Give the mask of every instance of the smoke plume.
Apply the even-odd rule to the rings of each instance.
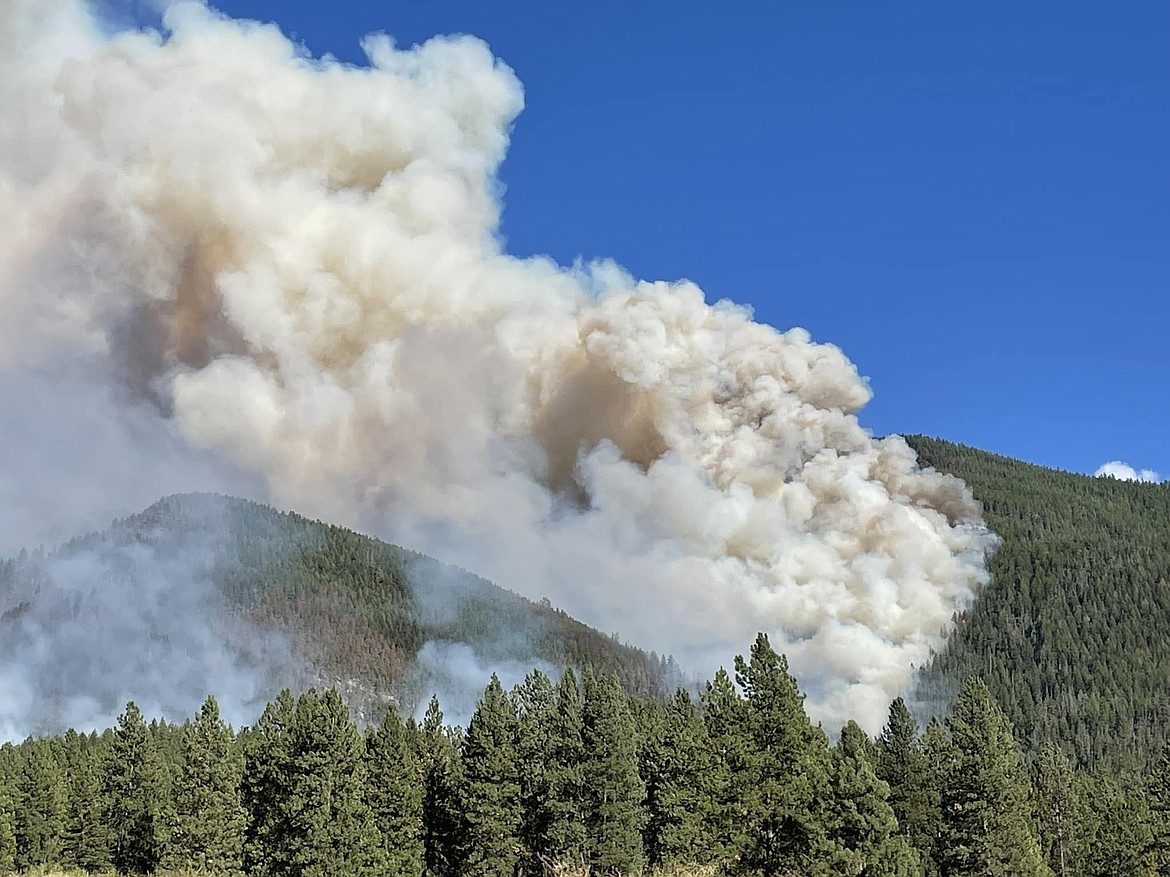
[[[366,67],[314,59],[273,26],[230,20],[193,1],[168,6],[162,31],[107,32],[77,0],[9,0],[0,9],[0,108],[0,210],[11,232],[0,239],[0,394],[31,409],[32,427],[7,417],[0,431],[7,466],[0,491],[15,520],[62,526],[53,511],[80,517],[192,486],[246,493],[372,532],[457,563],[698,669],[710,669],[766,629],[788,654],[819,718],[857,717],[872,728],[983,581],[988,540],[977,506],[961,481],[921,468],[901,438],[873,439],[856,419],[871,393],[843,352],[796,329],[781,333],[728,301],[711,304],[692,282],[641,282],[609,262],[572,267],[507,255],[499,239],[500,189],[496,175],[524,96],[515,75],[474,37],[439,37],[405,50],[381,34],[365,38]]]

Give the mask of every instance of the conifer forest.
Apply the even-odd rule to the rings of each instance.
[[[441,877],[584,874],[920,875],[1157,875],[1170,867],[1170,760],[1163,758],[1146,777],[1079,770],[1055,743],[1025,752],[985,684],[973,677],[965,681],[946,716],[921,727],[901,697],[890,704],[888,722],[874,740],[852,721],[831,735],[811,722],[786,660],[762,633],[730,673],[720,670],[695,699],[683,688],[666,700],[628,696],[616,677],[567,671],[555,681],[537,670],[508,692],[492,677],[466,729],[445,723],[440,701],[432,699],[420,723],[389,709],[380,721],[359,729],[336,690],[282,691],[252,726],[234,730],[223,722],[213,696],[183,725],[151,719],[129,702],[114,728],[86,735],[72,731],[0,747],[0,870],[138,874],[377,875]]]

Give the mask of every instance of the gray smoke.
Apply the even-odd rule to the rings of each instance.
[[[229,608],[216,583],[229,553],[226,526],[216,516],[216,503],[187,503],[183,527],[117,526],[107,537],[78,539],[43,558],[39,553],[0,563],[0,740],[16,739],[34,732],[57,732],[67,727],[89,730],[112,726],[128,699],[134,699],[146,714],[180,721],[194,714],[209,692],[216,695],[226,720],[239,724],[251,721],[280,687],[303,685],[311,679],[282,637],[256,629]]]
[[[982,583],[990,540],[963,483],[920,467],[901,438],[873,439],[855,417],[871,393],[843,352],[796,329],[780,333],[729,302],[710,303],[693,283],[639,282],[608,261],[566,269],[546,259],[515,259],[500,248],[498,169],[524,95],[514,74],[473,37],[439,38],[406,50],[381,35],[365,39],[368,68],[310,58],[272,26],[232,21],[193,1],[166,10],[164,32],[105,33],[78,1],[11,0],[0,9],[0,108],[24,123],[0,128],[0,211],[17,232],[0,242],[0,387],[48,386],[41,429],[69,431],[77,418],[55,407],[73,393],[108,426],[110,453],[86,465],[84,508],[115,506],[179,473],[212,486],[248,472],[257,494],[313,515],[356,526],[459,564],[696,668],[710,669],[767,629],[810,692],[811,712],[833,724],[854,715],[871,729]],[[48,475],[3,482],[10,508],[45,507],[68,486]],[[4,425],[0,451],[22,443],[21,433]],[[128,489],[114,475],[130,459],[137,473]],[[52,450],[29,465],[51,467]]]

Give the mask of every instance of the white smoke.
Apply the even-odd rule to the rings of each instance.
[[[216,503],[187,501],[183,528],[116,528],[107,539],[80,539],[43,558],[35,556],[0,562],[0,743],[37,732],[58,732],[68,727],[89,731],[111,727],[129,699],[134,699],[146,714],[181,721],[192,716],[209,693],[217,696],[226,720],[238,724],[252,721],[282,686],[305,687],[314,678],[295,656],[283,636],[262,631],[232,612],[214,582],[234,539],[218,516]]]
[[[1094,477],[1109,477],[1119,480],[1149,483],[1157,483],[1161,481],[1159,473],[1151,469],[1138,469],[1120,460],[1114,460],[1101,465],[1094,473]]]
[[[693,283],[638,282],[610,262],[566,269],[547,260],[511,258],[500,246],[498,169],[524,98],[517,78],[474,37],[440,38],[403,50],[383,35],[366,38],[367,68],[310,58],[272,26],[229,20],[192,1],[169,6],[163,31],[102,35],[78,1],[9,0],[0,10],[0,111],[13,123],[0,127],[0,211],[14,233],[0,238],[0,382],[57,381],[122,423],[149,420],[148,441],[124,444],[123,459],[146,459],[140,485],[177,470],[215,485],[251,472],[261,494],[305,512],[364,528],[475,570],[532,597],[547,596],[581,619],[705,669],[744,649],[759,628],[788,652],[817,716],[834,723],[853,715],[872,728],[983,581],[987,538],[977,505],[960,481],[920,468],[901,438],[872,439],[855,417],[871,393],[841,350],[753,322],[746,308],[710,303]],[[44,494],[17,480],[6,488],[15,509]],[[115,469],[106,480],[107,505],[123,501]],[[5,424],[0,443],[21,441]]]

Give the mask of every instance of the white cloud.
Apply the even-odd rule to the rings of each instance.
[[[1120,460],[1113,460],[1102,465],[1093,473],[1097,477],[1111,477],[1119,480],[1152,483],[1157,483],[1161,481],[1159,473],[1151,469],[1137,469]]]

